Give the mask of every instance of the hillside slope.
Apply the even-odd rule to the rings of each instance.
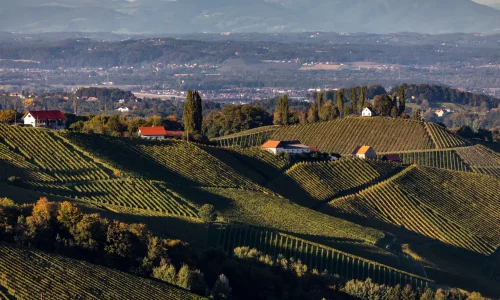
[[[342,198],[333,200],[324,211],[333,210],[399,226],[436,240],[482,254],[489,255],[500,245],[500,216],[498,212],[500,208],[500,178],[479,174],[442,170],[413,165],[398,175],[386,181],[364,190],[357,194]]]
[[[9,293],[17,298],[24,299],[135,299],[204,299],[187,291],[160,282],[131,275],[126,273],[57,255],[43,252],[38,250],[21,248],[7,244],[0,244],[0,284],[8,289]]]

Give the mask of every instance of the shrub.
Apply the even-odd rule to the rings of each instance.
[[[200,208],[198,213],[201,219],[205,222],[212,222],[216,220],[217,216],[214,206],[209,204],[205,204]]]

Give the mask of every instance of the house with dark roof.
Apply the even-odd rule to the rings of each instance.
[[[370,159],[376,159],[377,157],[377,155],[375,151],[371,146],[365,146],[367,145],[363,146],[360,146],[356,147],[352,154],[354,158],[355,157],[365,159],[369,158]]]
[[[399,163],[401,162],[401,159],[399,154],[387,154],[382,157],[382,161],[387,161]]]
[[[287,141],[273,140],[269,140],[261,146],[261,149],[271,152],[275,154],[281,153],[298,154],[307,154],[311,153],[311,147],[304,145],[299,141]]]
[[[59,130],[66,128],[66,116],[59,110],[47,110],[43,111],[27,111],[22,118],[24,125],[36,127],[42,127]]]

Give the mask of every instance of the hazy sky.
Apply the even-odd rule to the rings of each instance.
[[[493,4],[495,3],[500,4],[500,0],[473,0],[473,1],[484,4]]]

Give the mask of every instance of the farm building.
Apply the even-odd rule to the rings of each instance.
[[[371,108],[367,107],[363,109],[362,113],[362,117],[371,117],[375,115],[375,114]]]
[[[364,159],[370,158],[368,159],[376,159],[377,157],[375,150],[370,146],[359,146],[354,150],[353,154],[352,152],[353,157],[356,157]]]
[[[439,117],[443,117],[444,113],[445,114],[444,110],[439,109],[435,111],[435,114]]]
[[[400,163],[401,161],[401,159],[399,155],[397,154],[387,154],[389,155],[384,155],[382,158],[383,161],[387,161]]]
[[[130,108],[126,107],[121,107],[117,109],[117,111],[124,112],[129,112],[130,110]]]
[[[298,154],[306,154],[311,153],[311,147],[301,144],[300,141],[285,141],[273,140],[269,140],[260,147],[264,150],[269,151],[275,154],[281,153]]]
[[[66,118],[64,114],[59,110],[47,110],[45,111],[27,111],[22,118],[24,125],[27,125],[35,127],[44,127],[52,129],[58,129],[58,130],[66,128]]]
[[[160,126],[153,126],[149,127],[139,127],[138,135],[142,138],[145,139],[165,139],[167,135],[167,132],[164,127]]]

